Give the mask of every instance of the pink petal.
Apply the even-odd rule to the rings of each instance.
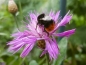
[[[54,12],[55,11],[51,11],[49,14],[49,15],[53,20],[55,15]]]
[[[56,59],[58,54],[59,54],[59,51],[57,50],[59,50],[55,42],[52,41],[52,39],[47,40],[45,41],[46,43],[46,48],[50,56],[51,57],[55,59]]]
[[[30,16],[31,22],[34,21],[36,22],[37,21],[37,17],[34,13],[30,13]]]
[[[8,49],[9,52],[13,51],[13,54],[20,50],[20,49],[26,44],[22,43],[18,45],[17,45],[13,47],[14,46],[10,46]]]
[[[58,19],[60,14],[60,11],[58,11],[54,17],[55,22],[57,22]]]
[[[14,37],[18,39],[19,38],[25,37],[26,36],[31,35],[31,32],[27,30],[23,31],[25,32],[20,32],[12,34],[12,37]]]
[[[47,51],[45,49],[40,56],[40,57],[47,53]]]
[[[22,42],[21,39],[17,39],[19,40],[15,40],[8,42],[7,46],[8,45],[17,45],[17,44]]]
[[[24,49],[20,56],[20,57],[24,58],[23,57],[27,56],[34,46],[34,43],[29,43],[31,44],[27,44],[27,45]]]
[[[71,29],[73,30],[69,30],[61,33],[53,33],[54,37],[55,36],[65,37],[64,36],[68,37],[73,34],[75,33],[75,29]]]
[[[61,26],[65,26],[65,24],[67,24],[72,18],[72,16],[70,15],[68,15],[70,11],[68,11],[68,12],[61,21],[61,22],[58,23],[57,28]]]
[[[57,58],[57,56],[59,53],[59,49],[57,44],[55,40],[51,39],[50,41],[52,44],[51,45],[54,51],[56,57],[54,58]]]
[[[48,52],[50,56],[54,58],[54,55],[53,50],[49,42],[50,41],[46,41],[46,47]]]
[[[60,26],[65,26],[72,18],[72,16],[70,15],[68,15],[70,11],[68,11],[68,12],[61,21],[61,22],[58,23],[53,31],[50,32],[51,34],[57,30]]]

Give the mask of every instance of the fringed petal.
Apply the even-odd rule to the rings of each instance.
[[[35,42],[33,43],[27,44],[20,56],[20,57],[24,58],[22,57],[26,57],[33,48],[35,44]]]
[[[37,22],[37,17],[34,13],[30,13],[29,15],[32,23],[34,21]]]
[[[49,15],[53,20],[55,15],[54,11],[51,11],[49,14]]]
[[[70,10],[69,12],[68,10],[68,12],[64,17],[56,26],[54,30],[49,33],[51,33],[55,32],[60,26],[65,26],[69,21],[70,23],[71,18],[72,20],[72,15],[69,15]]]
[[[55,22],[58,22],[59,17],[60,13],[60,11],[58,11],[54,17]]]
[[[22,43],[18,43],[20,44],[14,46],[10,46],[8,49],[9,52],[13,52],[13,54],[20,50],[25,44],[23,41]]]
[[[65,37],[69,37],[71,35],[75,33],[75,29],[70,30],[66,31],[65,31],[61,33],[53,33],[54,36]]]
[[[46,43],[46,50],[48,51],[49,55],[51,58],[52,60],[52,58],[56,59],[58,54],[59,54],[59,50],[55,42],[51,39],[45,41]]]

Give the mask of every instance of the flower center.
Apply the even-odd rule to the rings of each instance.
[[[45,49],[45,40],[39,40],[38,39],[37,44],[40,48]]]

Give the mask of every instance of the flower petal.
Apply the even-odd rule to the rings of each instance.
[[[56,59],[58,54],[59,54],[59,51],[57,50],[59,50],[55,42],[52,41],[52,39],[47,40],[45,41],[46,43],[46,49],[48,52],[51,59],[53,58]]]
[[[57,55],[59,54],[59,49],[56,41],[55,38],[51,39],[50,41],[52,44],[51,45],[53,49],[57,59]]]
[[[37,20],[37,16],[33,13],[28,14],[30,15],[31,22],[34,21],[36,22]]]
[[[55,11],[51,11],[49,14],[49,15],[53,20],[55,15],[54,12]]]
[[[18,45],[14,46],[10,46],[8,49],[9,52],[13,52],[13,54],[20,50],[25,44],[24,42],[20,43]]]
[[[13,39],[15,40],[9,42],[7,45],[16,45],[23,42],[28,41],[29,42],[35,39],[36,39],[36,38],[32,36],[33,37],[28,36],[26,37],[21,38],[17,39]]]
[[[73,30],[69,30],[61,33],[53,33],[54,37],[55,36],[65,37],[64,36],[68,37],[73,34],[75,33],[75,29],[71,29]]]
[[[51,33],[55,32],[60,26],[65,26],[65,24],[66,24],[71,20],[72,16],[73,15],[69,15],[70,10],[69,12],[68,10],[68,12],[61,21],[61,22],[58,23],[53,31],[49,32]]]
[[[23,31],[25,32],[19,32],[12,34],[12,37],[19,38],[25,37],[26,36],[31,35],[31,32],[27,30]]]
[[[60,13],[60,11],[58,11],[54,17],[55,22],[59,22],[56,20],[58,20]]]
[[[22,58],[28,55],[30,51],[31,51],[35,44],[35,42],[33,43],[27,44],[25,48],[21,54],[20,57],[22,57]]]
[[[50,41],[46,41],[46,47],[48,52],[50,56],[54,58],[54,53],[52,48],[49,42]]]
[[[68,12],[61,21],[61,22],[58,23],[57,28],[61,26],[65,26],[65,24],[66,24],[71,20],[72,16],[70,15],[69,14],[70,11],[68,11]]]
[[[45,49],[40,56],[40,57],[47,53],[47,51]]]

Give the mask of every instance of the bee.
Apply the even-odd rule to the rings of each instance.
[[[41,14],[37,17],[38,22],[37,25],[44,26],[44,32],[46,32],[49,36],[49,31],[50,33],[53,29],[54,31],[55,26],[55,22],[51,17],[47,16],[43,13]],[[40,40],[36,43],[39,43],[37,44],[40,48],[45,49],[46,46],[45,41],[46,40]]]
[[[37,25],[45,26],[44,27],[44,31],[48,33],[52,31],[53,29],[54,31],[55,26],[55,22],[51,17],[47,16],[43,13],[41,14],[37,17],[38,22]]]

